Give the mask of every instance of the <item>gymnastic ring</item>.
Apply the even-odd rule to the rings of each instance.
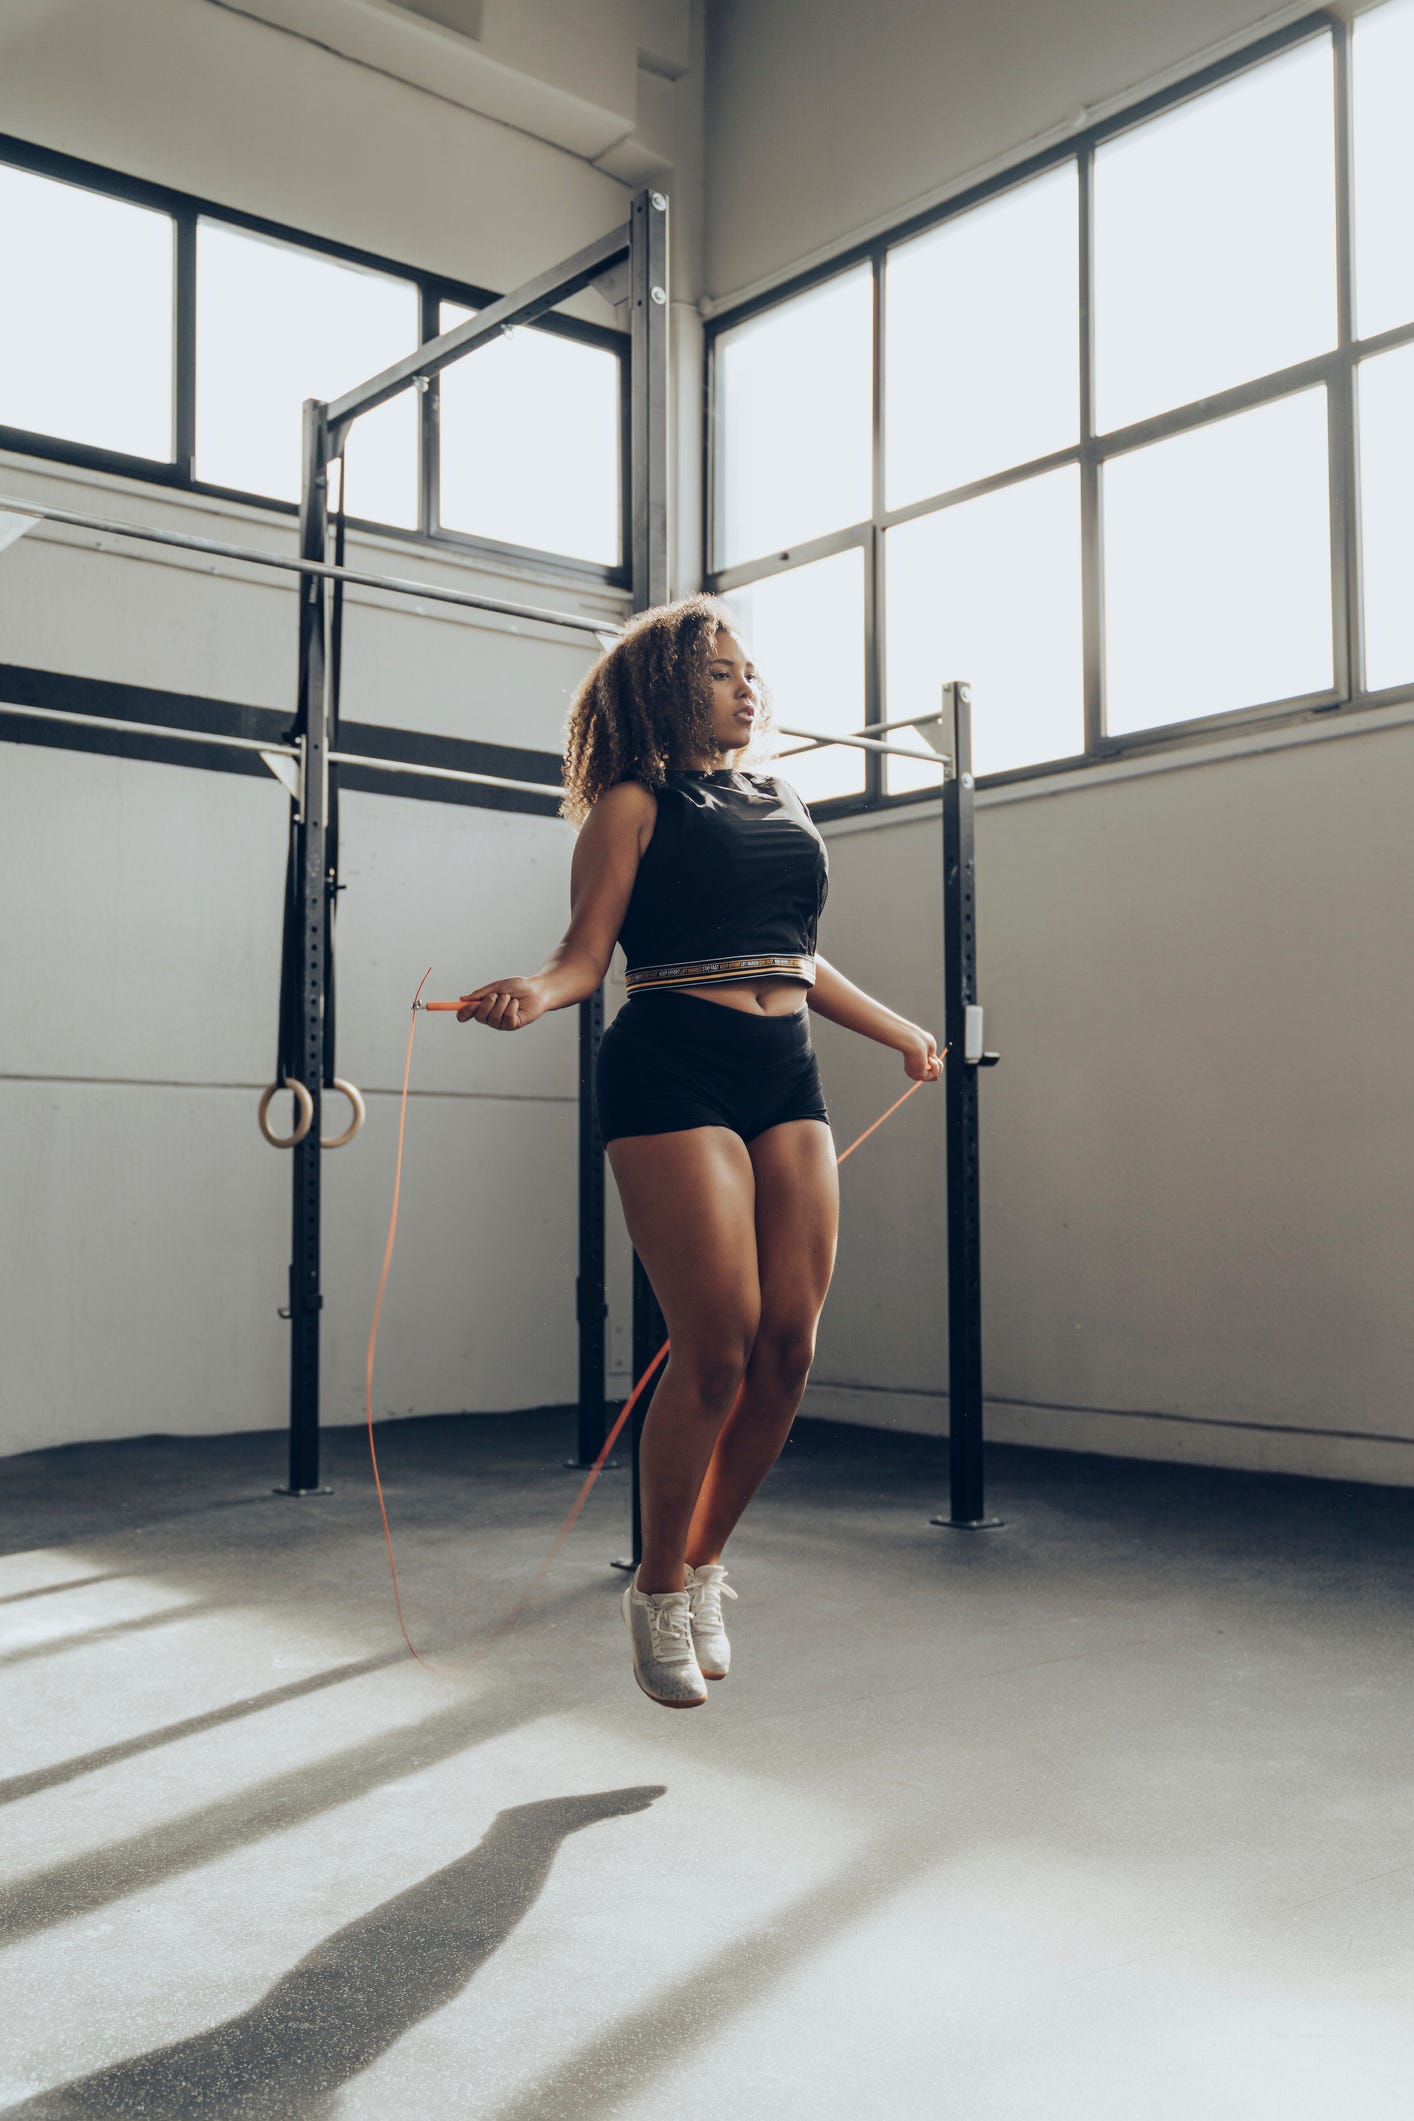
[[[350,1103],[352,1110],[351,1122],[344,1132],[336,1137],[328,1139],[321,1137],[320,1145],[322,1149],[335,1149],[351,1141],[361,1129],[366,1117],[366,1108],[362,1095],[356,1086],[340,1078],[334,1078],[331,1087],[343,1093]]]
[[[272,1083],[263,1093],[258,1110],[258,1125],[263,1136],[270,1145],[282,1149],[289,1149],[300,1144],[309,1132],[313,1119],[313,1101],[302,1081],[286,1077],[283,1086],[294,1095],[299,1114],[295,1129],[289,1137],[279,1137],[270,1130],[267,1117],[270,1104],[282,1086],[277,1083]]]

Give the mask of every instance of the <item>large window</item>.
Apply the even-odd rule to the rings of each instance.
[[[728,334],[718,345],[715,379],[720,441],[717,488],[717,567],[728,567],[779,552],[869,514],[871,505],[870,385],[873,288],[867,266],[832,279]]]
[[[198,225],[195,476],[202,482],[297,502],[301,484],[302,404],[307,397],[329,401],[414,351],[419,342],[418,289],[408,281],[360,269],[291,244],[269,241],[203,218]],[[345,507],[352,516],[414,529],[418,522],[417,393],[408,391],[359,419],[348,442]]]
[[[0,139],[0,255],[8,327],[0,336],[0,447],[291,509],[298,503],[303,401],[338,397],[495,298],[489,291],[462,287],[12,140]],[[347,445],[345,505],[351,521],[619,582],[626,578],[622,507],[627,336],[621,331],[559,316],[468,353],[423,394],[409,389],[354,424]]]
[[[727,599],[734,616],[752,645],[750,651],[771,688],[775,723],[843,734],[856,726],[865,666],[865,590],[862,552],[857,546],[799,568],[783,570],[741,588]],[[807,802],[864,790],[864,751],[858,746],[800,750],[801,739],[779,734],[775,749],[798,752],[781,767]]]
[[[824,267],[783,296],[758,298],[712,322],[711,586],[730,599],[764,676],[796,723],[856,731],[936,711],[945,679],[972,682],[974,769],[985,778],[1035,773],[1264,719],[1363,706],[1414,692],[1414,531],[1414,249],[1408,234],[1414,186],[1414,0],[1387,0],[1353,25],[1315,16]],[[939,786],[939,769],[830,747],[783,767],[814,800],[898,797]],[[829,693],[781,614],[818,633],[816,582],[847,562],[858,597],[832,594],[831,631],[842,652]]]
[[[175,231],[171,216],[19,168],[0,164],[0,283],[4,289],[5,327],[0,332],[0,417],[6,425],[156,461],[168,462],[174,450],[173,363]]]
[[[1076,165],[1069,161],[1044,177],[1008,190],[885,253],[884,286],[888,325],[884,377],[885,499],[892,511],[1076,444],[1079,432],[1078,242]]]
[[[519,327],[442,372],[440,379],[440,523],[448,529],[524,547],[549,543],[557,552],[615,565],[622,543],[619,470],[623,446],[620,428],[621,363],[612,352],[560,333]],[[442,303],[438,329],[444,333],[475,313],[461,304]]]
[[[1093,161],[1094,428],[1107,433],[1325,352],[1337,343],[1333,43],[1325,34],[1097,145]]]

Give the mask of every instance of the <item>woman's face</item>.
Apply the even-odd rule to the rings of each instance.
[[[750,744],[759,707],[755,667],[739,637],[727,628],[719,628],[714,641],[709,666],[713,705],[712,737],[716,755],[707,764],[706,770],[735,764],[737,755]]]

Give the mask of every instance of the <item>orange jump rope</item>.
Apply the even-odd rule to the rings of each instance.
[[[398,1623],[408,1650],[419,1663],[428,1666],[410,1639],[403,1612],[392,1539],[379,1472],[374,1435],[372,1405],[374,1356],[380,1316],[388,1280],[397,1225],[407,1104],[414,1037],[419,1010],[456,1012],[463,1004],[458,1000],[423,1003],[420,996],[431,971],[429,966],[412,1002],[400,1105],[392,1209],[368,1343],[365,1377],[365,1405],[370,1456],[387,1550]],[[483,1651],[510,1628],[554,1563],[633,1408],[670,1349],[670,1341],[665,1341],[638,1381],[614,1423],[543,1563],[523,1592],[482,1644]],[[914,1083],[835,1160],[841,1164],[920,1088],[931,1076]],[[945,1046],[937,1056],[940,1065],[949,1049]]]

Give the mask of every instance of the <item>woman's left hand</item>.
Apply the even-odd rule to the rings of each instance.
[[[905,1072],[912,1080],[920,1082],[938,1079],[942,1075],[943,1062],[933,1035],[920,1027],[913,1025],[909,1039],[900,1046],[904,1059]]]

